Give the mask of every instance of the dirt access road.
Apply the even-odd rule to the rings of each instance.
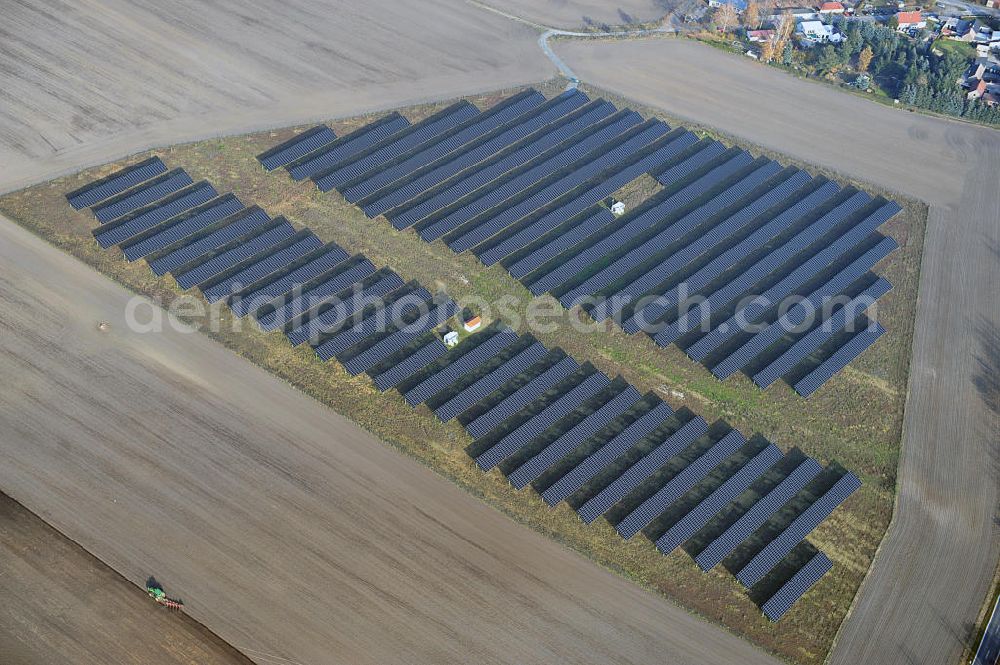
[[[189,614],[259,663],[573,663],[772,664],[775,660],[734,636],[605,571],[541,535],[516,524],[417,463],[384,446],[351,423],[198,333],[137,334],[128,331],[123,318],[130,293],[5,219],[0,228],[0,432],[0,487],[133,582],[141,583],[151,570],[185,601]],[[110,332],[96,329],[100,320],[111,321]]]
[[[932,204],[921,279],[895,519],[839,638],[830,662],[846,665],[896,663],[956,663],[986,596],[1000,552],[1000,434],[995,392],[1000,364],[1000,297],[995,289],[1000,280],[1000,131],[894,110],[692,42],[662,39],[654,41],[559,43],[555,49],[584,80],[706,126],[715,127],[763,146],[915,196]]]
[[[131,0],[89,0],[63,4],[28,0],[5,4],[0,33],[0,164],[3,168],[3,192],[152,147],[221,135],[295,124],[486,91],[550,78],[552,69],[536,50],[537,32],[459,0],[335,0],[268,3]]]
[[[77,665],[81,663],[171,665],[246,665],[251,662],[182,612],[173,612],[154,604],[144,593],[7,496],[0,494],[0,611],[0,662],[11,665]]]
[[[619,26],[632,23],[643,23],[653,21],[662,17],[676,4],[676,0],[619,0],[611,2],[604,0],[483,0],[483,4],[493,7],[499,10],[543,25],[564,29],[578,29],[584,27]]]

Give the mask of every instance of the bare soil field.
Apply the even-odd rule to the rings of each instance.
[[[561,43],[557,50],[584,80],[729,134],[915,196],[931,204],[922,270],[894,522],[831,655],[833,663],[955,663],[969,640],[1000,552],[997,507],[1000,496],[1000,447],[997,390],[1000,367],[1000,302],[995,285],[1000,282],[1000,133],[990,129],[893,110],[691,42],[674,39],[641,42]]]
[[[485,4],[510,14],[551,27],[567,29],[608,25],[613,26],[654,21],[664,16],[675,3],[671,0],[620,0],[609,2],[602,0],[485,0]]]
[[[151,601],[146,594],[13,500],[0,493],[0,621],[0,662],[12,665],[76,665],[81,663],[171,665],[244,665],[251,662],[182,612],[169,611]]]
[[[674,663],[773,663],[774,659],[735,636],[598,567],[555,542],[517,524],[413,460],[385,446],[351,422],[204,336],[167,328],[163,334],[130,333],[123,318],[131,293],[6,219],[0,226],[0,377],[0,483],[9,494],[134,583],[153,572],[186,602],[186,612],[259,663],[655,663],[667,657]],[[436,446],[434,432],[420,426],[414,417],[413,434]],[[366,403],[371,390],[358,382],[349,398]],[[105,333],[96,326],[103,319],[112,325]]]
[[[29,0],[4,5],[4,19],[0,28],[0,160],[5,172],[0,192],[154,146],[371,110],[542,80],[551,75],[552,66],[537,53],[534,30],[458,0],[391,0],[255,3],[226,0],[211,3],[108,0],[51,3]]]
[[[550,332],[535,332],[549,347],[560,346],[612,375],[620,374],[643,391],[657,391],[676,407],[685,406],[711,420],[721,418],[748,434],[762,434],[787,449],[794,446],[824,462],[837,462],[861,475],[866,485],[809,538],[836,559],[837,568],[777,626],[766,621],[735,580],[721,569],[705,576],[685,552],[664,557],[644,538],[624,543],[604,521],[586,528],[566,505],[551,510],[531,491],[515,492],[499,473],[482,474],[465,451],[471,440],[457,423],[441,424],[424,407],[414,412],[395,393],[377,394],[366,377],[350,378],[334,363],[321,363],[308,348],[291,349],[282,334],[263,335],[248,328],[239,333],[220,333],[215,337],[453,480],[518,520],[560,540],[602,564],[660,592],[784,656],[804,663],[822,662],[868,568],[891,516],[915,291],[927,207],[901,197],[905,210],[886,227],[903,247],[878,267],[897,287],[879,307],[879,319],[892,331],[885,341],[807,402],[782,383],[763,393],[743,376],[721,383],[677,349],[661,349],[645,338],[625,335],[618,328],[583,335],[561,318]],[[523,310],[531,295],[499,267],[486,269],[471,256],[456,256],[441,242],[426,244],[410,234],[393,231],[384,219],[370,220],[335,193],[319,194],[309,182],[294,183],[283,173],[264,173],[253,156],[292,135],[291,129],[176,146],[158,153],[171,165],[184,166],[196,179],[206,177],[222,191],[232,191],[319,234],[421,283],[445,287],[453,298],[514,299]],[[155,279],[143,263],[125,264],[117,252],[100,252],[88,230],[96,223],[87,212],[73,212],[61,194],[117,167],[110,164],[0,198],[0,210],[134,290],[163,297],[168,303],[179,294],[172,278]],[[413,121],[439,110],[446,102],[402,109]],[[372,118],[366,116],[332,122],[338,133],[348,132]],[[484,108],[502,97],[499,93],[470,99]],[[655,190],[647,178],[634,182],[638,195]],[[557,81],[541,87],[552,94],[562,88]]]

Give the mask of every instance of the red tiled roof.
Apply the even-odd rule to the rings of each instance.
[[[844,8],[841,2],[823,2],[820,7],[820,11],[830,11],[843,10]]]
[[[899,24],[915,24],[921,22],[921,12],[919,11],[901,12],[897,13],[897,19]]]

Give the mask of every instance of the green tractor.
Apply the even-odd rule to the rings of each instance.
[[[146,588],[148,595],[159,604],[171,609],[181,609],[183,606],[183,602],[177,599],[173,599],[167,596],[162,587],[152,576],[147,581]]]

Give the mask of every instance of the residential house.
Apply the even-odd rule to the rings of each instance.
[[[898,21],[897,30],[901,32],[906,32],[912,29],[923,29],[927,24],[923,18],[920,11],[903,11],[896,13],[897,23]]]
[[[941,34],[949,36],[952,40],[961,41],[969,43],[973,42],[977,33],[976,22],[971,20],[966,20],[960,19],[955,22],[953,27],[947,29],[947,33],[944,29]]]
[[[741,13],[747,9],[747,0],[708,0],[708,6],[718,8],[725,4],[731,4],[736,10],[736,11]]]
[[[788,8],[780,10],[766,19],[773,23],[778,23],[784,15],[791,15],[797,23],[803,21],[814,21],[819,20],[820,16],[815,9],[807,7],[799,7],[797,8]]]
[[[841,2],[833,1],[828,2],[824,2],[820,5],[818,13],[822,16],[841,15],[845,13],[845,7]]]
[[[826,25],[819,21],[803,21],[797,25],[796,31],[799,34],[804,45],[809,46],[826,43],[839,43],[844,37],[837,31],[834,26]]]
[[[751,30],[747,32],[747,37],[750,42],[757,43],[761,43],[769,41],[775,36],[775,30],[771,29],[762,29],[760,30]]]

